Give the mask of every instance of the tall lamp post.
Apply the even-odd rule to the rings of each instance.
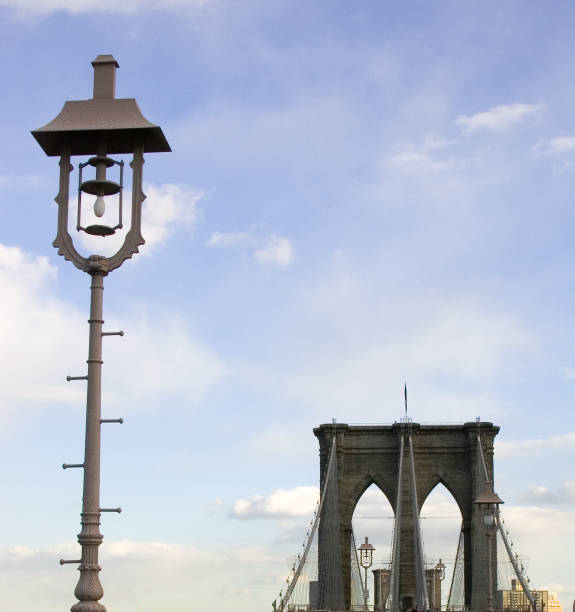
[[[120,508],[104,509],[100,507],[100,449],[101,423],[123,421],[119,419],[101,419],[101,404],[102,336],[123,334],[123,332],[103,332],[102,306],[104,277],[134,255],[144,243],[141,231],[141,209],[145,196],[142,189],[143,154],[150,152],[170,152],[170,147],[161,129],[144,118],[134,98],[115,99],[115,77],[118,64],[112,55],[99,55],[92,63],[94,70],[93,99],[66,102],[60,113],[53,121],[31,133],[47,155],[60,157],[59,191],[56,200],[58,207],[57,233],[53,245],[64,258],[91,276],[91,297],[89,327],[89,342],[87,374],[83,376],[69,376],[67,380],[87,380],[87,390],[84,462],[80,464],[63,464],[64,468],[78,467],[84,469],[81,526],[78,542],[81,546],[81,560],[59,561],[63,563],[79,563],[80,576],[74,594],[79,601],[71,607],[72,612],[105,612],[106,608],[98,602],[103,595],[99,574],[98,550],[103,538],[99,528],[101,512],[120,512]],[[97,254],[84,257],[77,250],[68,230],[70,220],[69,215],[70,176],[73,170],[70,160],[71,156],[89,156],[88,160],[79,164],[77,214],[73,222],[77,231],[104,238],[123,229],[123,189],[124,161],[112,159],[109,155],[131,155],[132,182],[130,222],[121,245],[113,256],[105,257]],[[117,222],[109,225],[104,219],[106,204],[117,212]],[[87,195],[96,196],[92,212],[82,207]],[[94,178],[86,178],[86,170],[95,172]],[[106,175],[114,171],[114,181]]]
[[[360,563],[364,570],[365,575],[364,588],[364,601],[365,611],[368,607],[369,592],[367,584],[367,575],[368,569],[372,566],[373,562],[373,554],[375,549],[372,544],[368,543],[368,537],[365,537],[364,543],[360,545],[358,549],[360,553]]]
[[[497,526],[496,522],[497,518],[499,504],[504,503],[493,490],[493,485],[492,481],[486,480],[484,483],[484,487],[482,492],[474,502],[478,505],[482,515],[484,526],[486,530],[488,553],[488,581],[487,608],[488,612],[493,612],[493,579],[492,556],[492,542],[491,538],[496,534]]]

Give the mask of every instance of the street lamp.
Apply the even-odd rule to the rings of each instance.
[[[360,563],[363,568],[365,573],[364,592],[364,604],[366,611],[368,608],[369,591],[367,584],[367,573],[368,569],[372,566],[373,562],[373,553],[375,549],[372,544],[368,543],[368,537],[365,537],[364,543],[360,545],[358,549],[360,553]]]
[[[74,594],[79,601],[71,607],[72,612],[105,612],[106,608],[98,601],[104,594],[99,578],[98,548],[103,538],[99,528],[101,512],[121,512],[120,508],[105,509],[100,507],[100,449],[101,423],[122,421],[122,419],[101,419],[101,402],[102,336],[123,335],[123,332],[103,332],[102,312],[104,277],[134,255],[144,243],[141,231],[141,207],[145,196],[142,190],[142,174],[145,152],[170,152],[170,147],[161,129],[144,118],[134,98],[115,99],[115,77],[118,64],[112,55],[99,55],[92,63],[94,70],[93,99],[66,102],[60,114],[51,122],[32,133],[47,155],[60,157],[59,191],[56,200],[58,207],[57,235],[53,243],[60,255],[91,276],[91,299],[89,325],[89,342],[87,376],[67,376],[68,380],[87,380],[87,389],[84,463],[78,464],[63,464],[63,469],[76,467],[84,469],[80,542],[82,559],[65,561],[59,563],[79,563],[80,576]],[[77,251],[69,232],[69,184],[73,167],[70,162],[70,156],[89,156],[88,160],[79,164],[78,201],[75,226],[77,231],[104,238],[123,229],[124,162],[108,155],[131,155],[132,182],[130,222],[122,244],[114,254],[108,257],[97,255],[83,256]],[[105,212],[106,202],[119,214],[115,224],[100,222]],[[82,210],[82,203],[90,196],[95,196],[93,211]],[[107,174],[116,170],[113,181]]]
[[[478,505],[482,515],[483,521],[487,536],[488,554],[488,585],[487,604],[488,612],[493,612],[493,581],[492,558],[492,544],[491,540],[492,536],[496,534],[498,509],[499,504],[504,503],[493,490],[493,485],[492,481],[486,480],[484,483],[484,487],[482,492],[474,502]]]

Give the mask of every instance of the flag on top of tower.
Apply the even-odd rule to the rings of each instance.
[[[404,388],[405,406],[405,413],[407,417],[407,391],[406,380],[405,382]]]

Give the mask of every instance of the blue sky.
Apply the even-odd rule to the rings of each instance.
[[[107,426],[103,436],[102,502],[124,508],[124,514],[103,517],[103,604],[130,612],[184,611],[193,603],[240,610],[269,609],[298,550],[311,514],[319,470],[313,427],[325,422],[390,423],[401,418],[403,383],[407,379],[412,419],[423,423],[486,420],[501,426],[496,447],[496,487],[517,549],[528,558],[531,583],[556,591],[565,608],[575,596],[572,572],[575,536],[574,316],[575,67],[572,38],[575,9],[569,2],[307,2],[291,0],[125,0],[0,0],[3,143],[0,170],[0,328],[1,348],[0,475],[1,479],[0,586],[8,610],[60,610],[72,604],[76,570],[56,565],[61,555],[76,556],[82,475],[58,467],[82,459],[84,388],[64,378],[82,372],[87,352],[88,278],[59,257],[51,246],[56,226],[57,162],[45,156],[29,133],[55,117],[64,101],[92,96],[92,59],[108,52],[118,59],[117,97],[135,97],[147,119],[162,126],[174,152],[146,156],[145,248],[106,279],[105,318],[109,328],[125,329],[125,337],[105,339],[104,416],[126,418],[124,426]],[[437,533],[427,536],[429,554],[449,559],[456,541],[436,550]]]

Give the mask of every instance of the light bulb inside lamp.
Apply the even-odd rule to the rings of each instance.
[[[495,522],[495,518],[492,510],[488,509],[490,510],[487,510],[483,517],[484,525],[489,528],[493,526]]]
[[[104,215],[105,211],[105,202],[103,197],[102,194],[98,194],[94,204],[94,212],[96,216],[100,218]]]

